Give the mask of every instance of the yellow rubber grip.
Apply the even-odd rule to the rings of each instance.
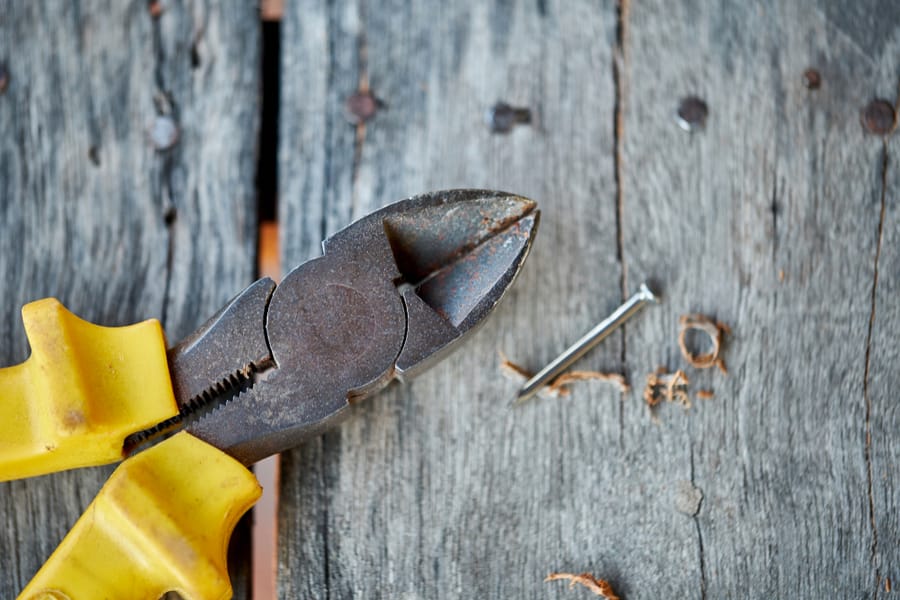
[[[21,311],[32,354],[21,364],[0,370],[0,481],[33,476],[73,468],[121,461],[123,440],[130,434],[150,427],[178,413],[168,369],[165,338],[159,321],[149,320],[135,325],[113,328],[94,325],[73,315],[56,299],[49,298],[26,304]]]
[[[166,592],[175,591],[187,600],[215,600],[231,598],[232,590],[227,570],[227,550],[232,531],[239,519],[259,498],[262,489],[251,472],[225,453],[185,432],[181,432],[161,443],[124,461],[115,471],[83,515],[20,596],[19,600],[56,599],[80,600],[111,599],[157,600]]]

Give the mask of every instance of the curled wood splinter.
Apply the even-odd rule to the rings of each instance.
[[[539,394],[551,397],[567,397],[571,392],[570,387],[574,382],[595,380],[610,383],[617,386],[623,393],[631,390],[623,375],[616,373],[606,373],[595,371],[570,371],[560,375],[548,385],[540,390]],[[500,370],[507,378],[520,383],[530,379],[533,374],[519,365],[509,360],[502,351],[498,351],[500,359]]]
[[[577,584],[584,586],[598,596],[607,600],[620,600],[613,590],[611,584],[607,581],[602,579],[598,579],[589,573],[574,574],[568,573],[551,573],[543,580],[546,582],[563,579],[564,580],[569,580],[569,589],[572,589]]]
[[[647,376],[647,382],[643,394],[644,401],[652,408],[659,404],[663,400],[680,404],[687,410],[692,406],[687,391],[690,382],[685,372],[680,369],[672,373],[666,373],[664,368],[661,367]]]
[[[730,329],[726,324],[714,321],[705,315],[697,314],[681,316],[679,320],[681,327],[678,339],[678,344],[681,352],[686,361],[692,366],[699,369],[704,369],[717,366],[723,373],[728,373],[724,362],[719,356],[723,334],[730,334]],[[709,337],[712,345],[711,351],[704,353],[695,353],[688,348],[686,340],[688,330],[702,331]]]

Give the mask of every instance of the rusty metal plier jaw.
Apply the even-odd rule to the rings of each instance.
[[[435,363],[482,323],[517,275],[531,247],[540,216],[533,201],[514,195],[483,190],[457,190],[420,195],[388,206],[352,224],[323,242],[323,256],[306,262],[290,272],[278,286],[268,278],[253,283],[196,332],[168,352],[169,366],[183,428],[247,464],[291,447],[331,426],[346,413],[350,402],[374,394],[394,379],[408,380]],[[144,432],[131,441],[134,448],[173,424],[162,424],[154,431]]]

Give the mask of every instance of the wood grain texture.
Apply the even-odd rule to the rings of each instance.
[[[655,362],[674,368],[683,363],[675,347],[678,315],[694,311],[709,313],[734,327],[725,356],[731,374],[689,372],[696,386],[715,388],[715,399],[701,402],[688,414],[665,413],[656,427],[626,415],[627,439],[649,436],[679,440],[690,452],[692,481],[703,493],[693,544],[700,576],[693,597],[877,597],[883,575],[897,570],[897,495],[890,481],[878,480],[873,521],[868,472],[888,473],[899,446],[890,387],[875,377],[897,372],[889,349],[872,346],[871,367],[867,363],[873,287],[881,226],[886,240],[895,238],[897,223],[882,219],[884,143],[861,128],[860,112],[872,98],[886,95],[893,101],[900,72],[900,27],[875,42],[858,12],[838,10],[839,3],[722,2],[718,4],[634,2],[628,22],[625,68],[623,174],[625,260],[629,283],[657,277],[667,299],[665,306],[647,315],[648,328],[629,333],[627,360],[633,379]],[[673,118],[681,96],[700,95],[710,107],[705,130],[689,133],[677,129]],[[895,304],[885,300],[882,276],[876,294],[884,308],[874,323],[874,340],[895,338],[899,326]],[[869,2],[861,13],[897,19],[898,7]],[[811,67],[822,74],[821,89],[806,89],[802,73]],[[668,572],[645,594],[657,594]]]
[[[897,390],[900,385],[900,352],[897,341],[900,336],[900,216],[900,138],[895,131],[884,147],[884,190],[881,198],[880,245],[877,280],[873,280],[873,298],[869,360],[866,392],[870,471],[870,495],[873,531],[872,556],[878,580],[876,584],[879,598],[890,598],[890,594],[883,594],[887,581],[896,591],[900,578],[900,444],[896,439],[900,426],[900,409],[897,402]],[[891,98],[894,93],[887,84],[878,89],[882,97]],[[900,53],[896,44],[893,51],[896,57]]]
[[[565,596],[565,588],[540,583],[549,570],[594,567],[614,579],[620,575],[609,537],[624,537],[646,517],[630,510],[632,489],[652,482],[638,475],[623,494],[618,484],[636,464],[618,443],[621,401],[614,387],[586,386],[571,401],[534,403],[514,412],[506,407],[516,388],[498,374],[497,349],[535,369],[613,308],[619,299],[620,264],[616,257],[613,55],[617,14],[613,2],[556,4],[467,2],[439,5],[370,2],[321,11],[314,2],[289,4],[283,31],[281,198],[286,266],[318,253],[318,240],[374,208],[418,192],[440,188],[490,186],[539,198],[544,212],[538,242],[518,284],[481,332],[461,351],[406,388],[397,388],[358,408],[342,428],[284,458],[281,518],[281,597],[389,598]],[[357,89],[365,48],[367,80],[386,105],[365,128],[364,139],[343,119],[343,100]],[[491,135],[483,120],[485,112],[498,100],[532,108],[535,123],[504,136]],[[677,539],[693,533],[691,522],[665,515],[653,523],[653,540],[678,555]],[[621,343],[612,340],[585,361],[595,368],[620,369]]]
[[[417,192],[446,187],[487,186],[531,195],[541,203],[544,223],[522,278],[483,331],[461,351],[406,388],[395,388],[357,410],[341,428],[284,456],[281,516],[281,598],[563,598],[573,592],[541,581],[549,571],[588,571],[607,579],[623,597],[882,597],[885,578],[900,582],[896,429],[898,302],[896,133],[886,143],[860,126],[860,111],[874,96],[894,100],[900,67],[898,7],[890,2],[664,2],[586,3],[526,2],[398,3],[369,1],[326,7],[309,1],[287,4],[283,32],[280,183],[286,266],[319,254],[318,240],[374,208]],[[667,298],[583,360],[579,367],[626,371],[636,389],[623,396],[603,385],[581,385],[568,400],[536,401],[514,412],[505,409],[515,387],[497,376],[495,350],[536,369],[606,314],[644,279],[655,283]],[[695,400],[691,412],[664,405],[652,419],[639,396],[645,375],[658,366],[685,367],[677,347],[677,316],[692,311],[708,312],[734,327],[724,353],[731,373],[689,371],[693,389],[713,388],[714,400]],[[490,135],[481,118],[497,99],[532,108],[536,122],[506,135]],[[386,105],[362,130],[345,123],[342,104],[363,79]],[[689,134],[675,125],[679,99],[698,94],[711,108],[706,128]],[[820,90],[803,87],[803,71],[812,66],[823,74]]]
[[[0,277],[4,298],[0,323],[0,364],[22,361],[28,354],[19,311],[23,302],[54,295],[77,314],[99,324],[122,325],[152,317],[162,318],[169,340],[176,340],[200,324],[225,301],[253,279],[255,264],[255,206],[253,186],[258,116],[258,20],[252,5],[227,9],[200,3],[167,2],[159,20],[151,19],[146,2],[45,3],[0,1],[0,58],[10,71],[9,86],[0,97]],[[0,598],[13,598],[42,564],[99,489],[112,467],[106,466],[0,485]],[[178,142],[170,151],[156,151],[147,134],[155,118],[166,112],[180,127]],[[246,597],[248,551],[238,537],[232,573],[238,597]]]

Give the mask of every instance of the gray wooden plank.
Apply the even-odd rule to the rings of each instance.
[[[258,115],[258,20],[253,6],[225,7],[167,1],[159,20],[151,19],[146,2],[29,3],[0,1],[0,60],[7,65],[10,83],[0,98],[0,270],[3,286],[0,362],[7,366],[28,356],[18,308],[27,301],[53,295],[81,317],[106,325],[122,325],[153,317],[161,318],[171,341],[193,329],[253,278],[255,263],[255,213],[253,184]],[[46,559],[102,485],[111,466],[52,475],[0,485],[0,598],[14,597]],[[181,128],[178,141],[170,151],[158,152],[148,140],[148,131],[161,111],[168,111]],[[237,597],[247,597],[247,547],[238,548],[233,573]]]
[[[519,282],[483,330],[464,349],[408,387],[394,389],[356,411],[340,429],[285,456],[280,525],[281,597],[567,597],[565,585],[541,583],[550,570],[591,570],[610,579],[630,598],[654,583],[686,596],[699,578],[694,522],[675,511],[669,475],[689,479],[689,450],[681,437],[622,440],[622,400],[616,389],[583,385],[569,401],[537,401],[513,412],[505,408],[516,388],[498,375],[496,351],[500,349],[535,369],[610,311],[620,300],[621,266],[617,258],[613,60],[616,41],[617,7],[608,3],[404,3],[369,3],[323,9],[313,2],[288,5],[283,40],[281,195],[286,265],[318,254],[317,239],[380,205],[424,190],[463,186],[495,186],[530,195],[541,203],[543,222],[533,254]],[[356,147],[352,128],[340,120],[343,99],[357,88],[360,45],[366,48],[368,81],[387,106],[367,124],[360,148]],[[485,111],[498,100],[532,108],[536,122],[504,136],[491,134],[482,122]],[[622,338],[610,340],[582,363],[585,368],[620,369]]]
[[[676,345],[678,315],[694,311],[711,313],[734,327],[726,355],[731,374],[689,372],[696,388],[715,388],[715,399],[697,402],[692,412],[665,411],[658,426],[638,419],[639,403],[626,405],[626,438],[671,437],[690,450],[692,481],[703,493],[694,536],[702,544],[691,561],[701,569],[693,597],[877,597],[876,568],[897,572],[896,478],[880,479],[897,457],[896,414],[888,395],[896,368],[885,338],[896,332],[896,303],[887,299],[893,278],[880,276],[870,386],[873,469],[879,556],[873,556],[866,440],[865,360],[882,193],[882,140],[863,131],[859,113],[872,97],[895,93],[898,64],[898,7],[894,4],[830,2],[705,3],[633,2],[626,32],[623,174],[625,263],[630,286],[647,277],[659,277],[668,302],[647,316],[649,328],[628,330],[627,361],[634,380],[658,362],[673,368],[683,364]],[[697,94],[710,106],[706,129],[691,133],[680,131],[674,120],[680,97]],[[896,221],[885,218],[882,248],[886,268],[895,270],[889,241],[896,238]],[[820,70],[821,89],[806,89],[802,75],[807,68]],[[880,23],[893,22],[881,39],[869,25],[874,14]],[[675,478],[659,470],[662,482]],[[662,581],[647,597],[661,592]]]
[[[900,351],[896,342],[900,334],[900,303],[897,299],[900,294],[900,164],[900,138],[895,131],[885,146],[884,194],[881,200],[882,207],[880,248],[877,285],[874,289],[874,300],[867,389],[868,397],[868,425],[867,432],[870,436],[870,496],[873,524],[877,537],[873,540],[872,553],[878,580],[876,597],[891,597],[883,593],[888,589],[896,590],[900,584],[900,475],[900,444],[896,439],[900,426],[900,409],[896,400],[900,377]],[[889,70],[878,89],[882,98],[891,99],[898,92],[891,89]],[[900,51],[895,43],[893,52],[896,57]]]
[[[784,595],[867,597],[897,574],[896,412],[889,399],[894,373],[896,225],[889,172],[867,390],[863,387],[882,191],[883,151],[880,140],[862,132],[858,113],[873,96],[891,96],[897,70],[896,7],[883,2],[718,4],[656,2],[623,5],[625,46],[620,80],[623,266],[616,261],[613,57],[616,19],[612,5],[579,14],[579,7],[517,3],[456,7],[357,5],[322,10],[315,5],[290,7],[285,28],[284,106],[303,108],[283,122],[281,190],[287,231],[287,263],[316,254],[315,240],[382,203],[429,188],[462,185],[506,186],[542,200],[544,224],[534,256],[511,298],[469,348],[414,384],[359,408],[345,427],[285,457],[281,542],[282,596],[541,597],[562,592],[538,583],[548,569],[593,570],[630,598],[675,595],[697,597]],[[627,270],[626,289],[647,277],[661,285],[668,301],[628,327],[627,346],[609,343],[585,362],[614,369],[623,358],[633,383],[660,364],[678,368],[677,316],[695,309],[713,313],[736,328],[726,355],[732,374],[692,373],[694,388],[713,387],[717,396],[688,413],[665,406],[654,423],[635,390],[620,405],[608,389],[582,388],[561,407],[544,401],[512,414],[496,410],[511,391],[488,366],[497,345],[536,367],[614,305],[622,267]],[[368,125],[360,148],[340,122],[341,100],[355,90],[360,46],[366,46],[371,87],[389,106]],[[537,109],[537,126],[491,138],[479,116],[497,98]],[[707,129],[691,134],[676,129],[674,116],[680,96],[700,94],[712,108]],[[697,515],[682,515],[684,491],[694,485],[704,494]],[[801,73],[811,66],[822,72],[822,89],[805,89]]]

